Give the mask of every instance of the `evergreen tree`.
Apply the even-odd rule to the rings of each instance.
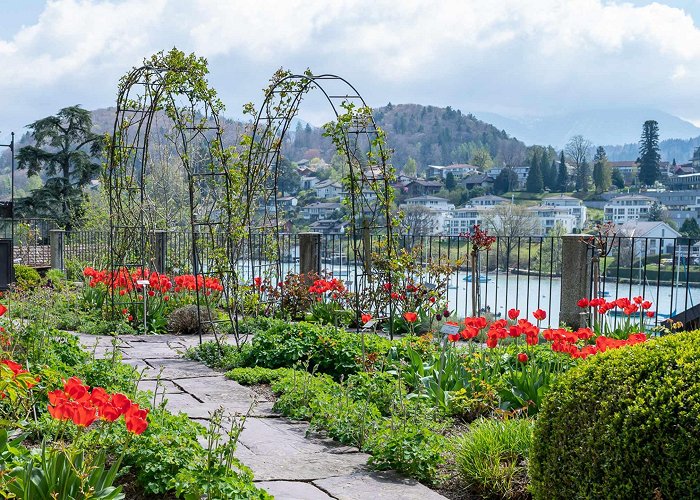
[[[690,238],[700,238],[700,226],[695,218],[686,218],[679,231],[683,235]]]
[[[585,158],[577,170],[576,181],[576,188],[581,191],[588,192],[589,185],[590,171],[590,165]]]
[[[518,180],[517,175],[510,167],[504,167],[494,181],[494,185],[493,189],[495,194],[501,194],[517,189],[518,185]]]
[[[449,191],[453,191],[456,187],[456,183],[454,175],[452,172],[448,172],[445,179],[445,188]]]
[[[548,178],[551,176],[550,167],[551,164],[549,160],[549,157],[545,149],[540,157],[540,161],[539,164],[540,170],[543,180],[543,188],[548,188]]]
[[[624,189],[625,185],[625,182],[623,177],[622,174],[619,169],[612,169],[612,183],[616,188],[621,189],[619,190]]]
[[[542,174],[538,160],[530,167],[526,181],[526,191],[532,193],[539,193],[543,192],[544,188],[544,184]]]
[[[652,221],[663,221],[668,218],[668,214],[665,208],[662,204],[655,200],[650,207],[647,216],[647,220]]]
[[[660,177],[660,171],[659,166],[660,162],[659,143],[659,132],[658,123],[652,119],[644,122],[639,151],[640,155],[638,159],[639,167],[639,180],[643,185],[652,186]]]
[[[36,145],[22,147],[17,154],[18,170],[26,169],[28,176],[38,175],[42,170],[48,176],[44,186],[31,192],[28,197],[18,200],[17,211],[21,216],[46,217],[52,218],[68,230],[80,219],[82,211],[83,193],[82,188],[98,176],[101,168],[99,159],[102,149],[102,137],[91,132],[92,124],[90,112],[77,106],[60,109],[57,115],[44,118],[28,125]]]
[[[558,186],[558,168],[556,159],[553,159],[550,165],[547,176],[543,174],[545,185],[550,191],[556,191]]]
[[[557,179],[557,190],[560,192],[566,192],[568,189],[569,177],[565,160],[564,152],[562,150],[560,156]]]
[[[601,193],[608,190],[610,188],[612,181],[612,174],[605,150],[602,146],[599,146],[594,156],[593,179],[595,187],[596,193]]]

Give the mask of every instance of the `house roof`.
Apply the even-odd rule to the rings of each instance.
[[[647,196],[634,194],[635,195],[626,195],[618,196],[614,198],[613,198],[609,201],[612,202],[623,200],[638,200],[651,201],[651,202],[655,201],[655,199],[651,197]]]
[[[306,206],[302,208],[304,209],[317,208],[322,209],[320,208],[331,209],[338,209],[342,206],[341,205],[340,203],[328,202],[317,202]]]
[[[418,196],[406,199],[407,203],[409,201],[440,201],[444,202],[449,203],[449,200],[445,199],[445,198],[427,195],[421,195],[423,196]]]
[[[473,170],[478,171],[479,167],[474,165],[468,164],[452,164],[444,166],[440,165],[428,165],[428,168],[436,169],[437,170],[451,172],[449,171],[466,170]]]
[[[421,179],[416,179],[412,181],[411,181],[406,184],[406,186],[408,186],[415,183],[424,187],[435,187],[440,188],[443,186],[442,182],[438,181],[429,180]]]
[[[561,194],[562,195],[557,195],[544,197],[542,201],[559,200],[570,200],[581,201],[580,199],[572,196]]]
[[[471,184],[487,182],[494,182],[494,179],[485,174],[474,174],[464,177],[463,182],[467,184]]]
[[[315,189],[321,189],[325,187],[331,187],[342,188],[342,185],[336,181],[335,181],[331,179],[327,179],[319,182],[315,185]]]
[[[627,236],[644,237],[660,226],[667,231],[667,236],[663,237],[671,239],[682,235],[666,223],[661,221],[628,221],[616,228],[617,232]]]

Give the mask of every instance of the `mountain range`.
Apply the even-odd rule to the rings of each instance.
[[[638,155],[638,145],[643,123],[647,120],[655,120],[659,123],[660,150],[663,161],[671,161],[675,158],[678,163],[685,163],[692,155],[693,149],[700,144],[700,128],[686,120],[662,111],[642,108],[611,108],[609,109],[588,110],[542,117],[520,118],[510,118],[487,112],[474,113],[478,118],[505,130],[511,135],[528,144],[550,145],[559,150],[564,147],[572,136],[581,135],[596,145],[604,145],[611,160],[634,160]]]

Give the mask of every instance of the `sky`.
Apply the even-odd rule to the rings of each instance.
[[[646,107],[666,111],[700,125],[700,0],[627,1],[581,0],[260,0],[253,2],[238,0],[0,0],[0,141],[6,141],[11,130],[22,134],[24,125],[76,103],[88,109],[114,106],[119,78],[151,54],[174,47],[208,58],[210,71],[209,81],[226,105],[226,116],[240,117],[243,104],[262,101],[262,89],[274,71],[282,66],[295,72],[334,73],[351,81],[371,106],[408,102],[452,107],[467,112],[487,111],[511,117],[542,116],[585,109]],[[329,119],[328,110],[312,98],[302,109],[300,118],[318,125]]]

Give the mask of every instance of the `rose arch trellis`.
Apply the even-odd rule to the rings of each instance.
[[[277,180],[283,145],[293,120],[297,115],[304,98],[309,92],[318,91],[336,119],[324,126],[324,135],[330,139],[337,154],[343,161],[343,185],[347,195],[344,200],[345,217],[348,224],[349,258],[356,263],[353,267],[353,284],[356,291],[372,285],[371,250],[377,248],[372,239],[382,242],[382,251],[390,255],[397,250],[394,230],[396,226],[396,212],[392,209],[393,193],[391,185],[396,178],[390,162],[390,153],[384,143],[384,133],[375,123],[371,110],[355,87],[342,77],[328,74],[314,75],[309,72],[299,75],[280,70],[272,78],[259,111],[247,108],[254,118],[246,150],[243,168],[245,182],[244,225],[249,231],[248,242],[252,243],[257,238],[270,243],[261,245],[268,249],[270,268],[266,270],[255,266],[254,245],[249,243],[247,260],[250,266],[248,273],[251,277],[265,272],[277,279],[282,278],[279,214]],[[372,308],[372,304],[360,304],[360,295],[355,293],[356,322],[358,326],[361,306]]]
[[[235,334],[242,303],[241,295],[257,270],[278,281],[282,276],[277,180],[282,148],[290,126],[305,95],[312,90],[319,90],[333,111],[337,121],[325,126],[325,131],[345,164],[343,183],[348,194],[345,203],[352,254],[355,261],[354,276],[355,287],[372,279],[367,260],[371,235],[384,237],[386,253],[394,250],[394,216],[391,209],[393,172],[383,137],[362,97],[345,79],[332,75],[295,75],[280,71],[274,75],[259,112],[249,105],[245,109],[252,117],[249,131],[235,148],[224,148],[219,113],[224,107],[206,81],[206,61],[173,50],[167,54],[159,53],[127,74],[120,82],[114,128],[109,149],[108,165],[110,213],[110,267],[114,274],[156,268],[158,246],[154,238],[155,230],[169,230],[151,216],[147,185],[152,153],[148,145],[152,130],[159,120],[169,123],[168,138],[187,177],[193,272],[197,279],[218,278],[224,287],[216,301],[227,313],[225,319],[214,319],[206,313],[213,304],[211,296],[196,290],[199,324],[226,322]],[[262,244],[268,259],[267,270],[253,268],[254,252]],[[129,290],[132,305],[138,305],[143,290]]]

